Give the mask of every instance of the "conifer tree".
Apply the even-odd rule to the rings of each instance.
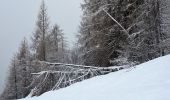
[[[29,47],[26,39],[25,37],[21,43],[19,50],[16,54],[12,59],[11,64],[9,68],[9,75],[7,80],[7,84],[4,91],[2,95],[3,98],[8,100],[11,99],[18,99],[23,98],[28,95],[29,91],[30,92],[26,87],[30,84],[31,80],[31,78],[29,74],[31,73],[30,70],[30,65],[29,67],[28,63],[30,60],[30,56]]]
[[[62,31],[57,24],[55,25],[54,25],[50,33],[51,34],[48,34],[47,38],[47,42],[48,46],[47,51],[48,52],[47,55],[47,60],[51,62],[61,62],[61,55],[62,57],[61,52],[62,51],[64,52],[64,50],[62,50],[62,45],[63,34]]]
[[[35,50],[35,55],[36,59],[43,61],[47,60],[46,59],[46,52],[47,54],[46,49],[47,49],[46,46],[47,46],[46,43],[46,39],[47,35],[49,32],[49,18],[48,20],[47,10],[44,0],[43,0],[41,4],[40,9],[38,16],[38,19],[36,24],[37,26],[36,25],[36,30],[33,35],[32,40],[32,45],[34,52]]]

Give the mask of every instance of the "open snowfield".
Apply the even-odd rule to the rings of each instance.
[[[110,74],[102,76],[100,76],[74,84],[72,86],[62,89],[55,91],[48,92],[38,97],[29,98],[21,99],[24,100],[170,100],[170,55],[167,56],[158,58],[149,62],[140,65],[135,67],[136,68],[127,69],[116,72],[114,72]]]

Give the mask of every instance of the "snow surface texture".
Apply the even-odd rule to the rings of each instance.
[[[102,76],[100,76],[90,79],[74,84],[69,87],[55,91],[51,91],[44,94],[38,97],[29,98],[21,99],[24,100],[97,100],[148,100],[170,100],[170,55],[164,57],[162,57],[146,63],[140,65],[135,67],[136,68],[127,69],[116,72],[114,72],[110,74]]]

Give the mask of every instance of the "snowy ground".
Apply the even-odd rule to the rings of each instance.
[[[103,76],[99,76],[73,85],[64,89],[61,89],[57,91],[53,91],[45,93],[39,97],[30,98],[22,99],[25,100],[170,100],[170,55],[164,57],[162,57],[146,63],[140,65],[135,68],[134,68],[123,70],[116,72]]]

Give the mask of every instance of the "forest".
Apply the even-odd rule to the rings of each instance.
[[[164,56],[170,54],[170,20],[169,22],[170,14],[170,8],[167,2],[170,2],[169,0],[83,0],[81,7],[83,13],[80,24],[79,28],[76,34],[77,38],[77,41],[71,49],[68,48],[68,44],[63,31],[58,24],[51,25],[48,14],[48,9],[44,1],[42,1],[39,12],[38,14],[34,32],[32,33],[31,38],[27,40],[30,37],[25,37],[21,42],[18,50],[13,56],[10,64],[10,68],[8,77],[5,88],[0,98],[5,100],[18,99],[24,98],[30,95],[33,96],[38,96],[48,91],[66,87],[72,84],[95,76],[102,75],[129,67],[132,67],[159,57]]]

